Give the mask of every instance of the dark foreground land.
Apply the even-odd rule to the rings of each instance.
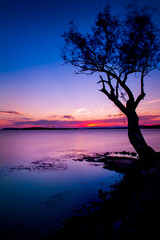
[[[110,240],[114,239],[133,240],[145,239],[160,240],[160,227],[159,223],[160,211],[160,164],[159,159],[160,155],[158,155],[158,159],[153,163],[146,166],[139,160],[135,160],[127,157],[126,158],[116,157],[110,158],[106,156],[96,161],[103,161],[104,167],[117,170],[117,171],[125,173],[123,180],[119,183],[114,185],[112,190],[108,192],[99,191],[99,197],[103,201],[99,202],[92,202],[90,206],[86,210],[86,214],[72,217],[66,221],[64,227],[60,230],[54,231],[48,236],[42,238],[42,240],[57,240],[61,239],[80,240],[101,240],[103,239]],[[92,157],[86,157],[86,161],[95,161]]]

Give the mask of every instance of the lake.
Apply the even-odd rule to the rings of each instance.
[[[57,130],[53,131],[49,130],[7,131],[0,131],[0,225],[1,236],[6,240],[29,240],[34,238],[38,239],[40,236],[48,234],[51,230],[61,227],[65,219],[74,214],[78,214],[78,210],[82,208],[82,204],[88,205],[90,201],[98,200],[98,189],[109,190],[112,184],[122,179],[123,175],[103,168],[102,164],[93,165],[93,163],[85,161],[76,161],[84,155],[92,155],[98,153],[124,151],[134,151],[128,140],[127,129],[100,129],[82,130],[80,130]],[[160,129],[144,129],[142,131],[148,144],[157,151],[160,151]]]

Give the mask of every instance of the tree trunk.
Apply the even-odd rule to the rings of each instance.
[[[138,154],[140,158],[141,159],[145,162],[149,162],[156,158],[156,152],[149,146],[147,144],[144,139],[139,127],[139,119],[137,114],[135,110],[133,110],[127,109],[129,110],[127,115],[128,119],[128,135],[130,142]]]

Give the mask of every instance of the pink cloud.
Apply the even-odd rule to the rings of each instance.
[[[0,125],[3,127],[5,124],[5,127],[49,127],[72,128],[77,127],[75,128],[86,127],[106,127],[123,126],[127,126],[127,119],[124,115],[120,114],[115,114],[117,115],[109,115],[109,118],[103,119],[83,120],[79,120],[73,119],[71,115],[64,115],[62,120],[58,120],[52,119],[54,120],[40,119],[36,120],[29,118],[22,118],[19,120],[10,120],[4,124],[3,121]],[[160,115],[141,115],[143,116],[139,116],[141,126],[142,125],[154,125],[160,124]]]
[[[0,113],[3,114],[10,114],[21,115],[23,113],[16,111],[2,111],[1,109]]]
[[[70,119],[74,119],[74,117],[70,115],[63,115],[63,118]]]

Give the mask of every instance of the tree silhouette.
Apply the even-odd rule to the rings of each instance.
[[[85,35],[80,33],[73,23],[71,25],[69,31],[64,33],[65,46],[62,50],[61,55],[65,62],[70,64],[77,68],[75,72],[89,74],[99,73],[100,80],[98,83],[102,83],[102,88],[100,91],[104,93],[126,116],[128,120],[128,134],[130,142],[133,146],[141,158],[146,159],[150,158],[157,153],[152,148],[148,146],[143,137],[139,127],[139,120],[136,109],[141,100],[145,98],[144,83],[144,78],[152,71],[157,68],[160,61],[160,51],[159,30],[153,22],[149,13],[143,9],[129,8],[124,21],[112,15],[108,5],[101,14],[98,15],[94,25],[90,34]],[[133,92],[128,85],[128,81],[129,75],[138,74],[140,81],[140,85],[141,91],[136,99]]]

